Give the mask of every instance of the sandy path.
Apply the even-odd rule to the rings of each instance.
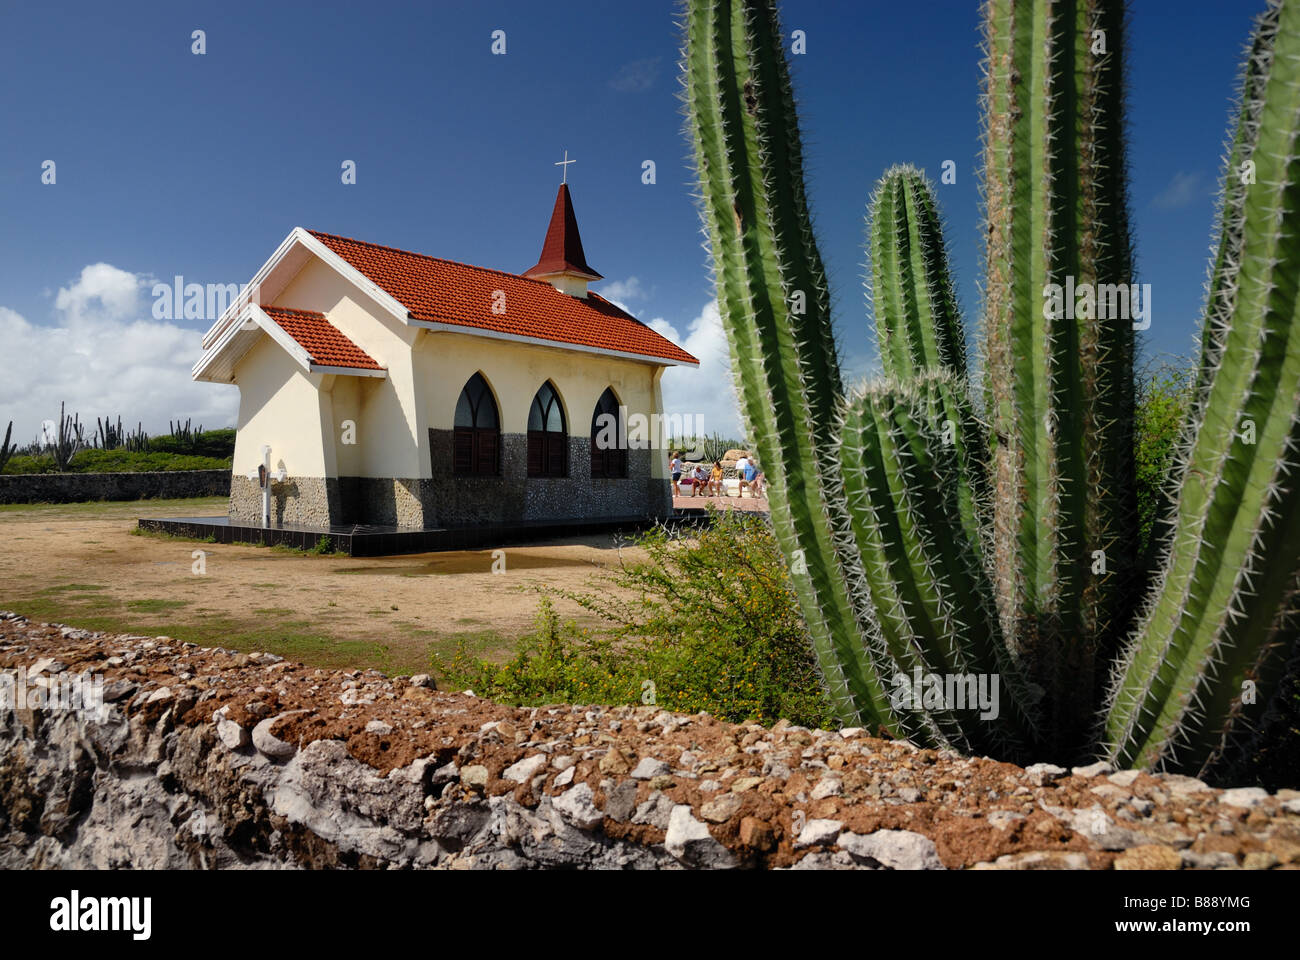
[[[185,640],[240,649],[266,649],[320,665],[370,667],[400,671],[427,670],[430,652],[453,653],[461,641],[482,654],[501,656],[513,649],[513,641],[533,628],[540,587],[584,590],[620,556],[613,536],[598,536],[505,549],[505,572],[494,573],[491,549],[377,558],[318,557],[248,546],[231,546],[131,535],[136,519],[143,516],[203,515],[221,512],[224,500],[0,508],[0,606],[37,618],[147,634],[164,633]],[[193,573],[194,550],[205,551],[203,575]],[[582,620],[577,606],[560,601],[562,614]]]

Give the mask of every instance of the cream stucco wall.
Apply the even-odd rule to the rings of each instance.
[[[333,458],[332,449],[328,454],[324,429],[329,417],[330,396],[319,389],[323,376],[308,373],[268,336],[263,335],[236,366],[235,373],[240,392],[240,405],[232,473],[245,475],[262,463],[261,445],[270,444],[272,471],[282,467],[292,476],[327,477],[327,461]]]
[[[482,373],[496,397],[503,433],[526,433],[527,421],[534,394],[549,379],[560,395],[570,436],[588,436],[596,403],[606,388],[611,387],[630,416],[638,413],[648,417],[662,410],[657,374],[662,368],[649,364],[601,355],[444,331],[426,331],[416,344],[414,356],[416,379],[427,424],[436,429],[450,429],[454,424],[455,406],[465,384],[476,371]],[[430,476],[426,438],[424,456],[425,476]]]
[[[421,439],[427,448],[427,426],[416,398],[411,348],[420,333],[384,311],[377,303],[323,262],[312,258],[276,298],[275,305],[324,313],[332,323],[387,370],[386,379],[336,376],[334,388],[341,401],[333,413],[329,429],[337,449],[341,475],[380,477],[429,477],[428,455],[421,457]],[[344,418],[356,422],[356,445],[349,447],[339,442]]]

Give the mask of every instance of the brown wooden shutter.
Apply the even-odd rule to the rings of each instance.
[[[475,431],[470,428],[458,427],[454,429],[453,448],[453,474],[468,474],[474,472],[474,435]]]
[[[567,436],[563,433],[546,433],[547,443],[547,454],[546,475],[553,477],[562,477],[566,475],[567,445]]]
[[[545,472],[546,451],[545,444],[546,433],[539,431],[528,431],[527,471],[529,476],[536,477],[543,476]]]
[[[475,463],[474,472],[480,475],[496,476],[497,469],[498,431],[490,428],[481,428],[476,431]]]

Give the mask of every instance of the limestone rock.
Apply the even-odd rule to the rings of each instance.
[[[273,759],[287,759],[291,757],[297,752],[298,748],[295,744],[285,742],[272,735],[270,731],[271,727],[280,720],[286,717],[311,711],[300,710],[283,713],[260,721],[254,728],[252,732],[252,743],[255,748],[266,757]]]
[[[1237,807],[1252,808],[1269,799],[1268,791],[1259,787],[1242,787],[1226,790],[1218,797],[1219,803]]]
[[[724,823],[739,811],[743,803],[742,797],[734,793],[725,793],[703,804],[700,809],[701,816],[707,821],[717,824]]]
[[[1089,778],[1111,774],[1115,771],[1112,765],[1104,761],[1099,761],[1085,766],[1077,766],[1070,769],[1073,775]]]
[[[1040,786],[1048,785],[1066,776],[1067,772],[1065,768],[1049,763],[1037,763],[1025,768],[1025,772],[1031,783]]]
[[[923,835],[905,830],[882,829],[866,835],[846,832],[839,836],[838,845],[856,857],[873,860],[888,868],[896,870],[945,870],[933,841]]]
[[[1073,852],[1045,851],[1030,851],[1025,853],[1003,855],[991,862],[975,863],[972,869],[980,870],[1088,870],[1088,859],[1083,853]]]
[[[665,831],[668,827],[674,804],[667,796],[661,793],[656,793],[638,806],[632,819],[633,824],[646,824]]]
[[[536,775],[545,769],[548,764],[548,757],[544,754],[536,754],[532,756],[522,759],[504,770],[501,776],[507,780],[517,783],[524,783],[529,781]]]
[[[566,821],[583,830],[591,830],[602,822],[604,815],[595,805],[593,792],[588,784],[580,783],[551,801],[554,807]]]
[[[809,846],[828,843],[835,839],[844,827],[841,821],[828,819],[814,819],[808,821],[800,831],[795,841],[795,849],[799,849]]]
[[[1115,859],[1112,869],[1119,870],[1177,870],[1182,868],[1182,857],[1178,852],[1161,845],[1142,845],[1126,850]]]
[[[671,774],[671,768],[668,763],[651,757],[642,757],[630,774],[636,780],[650,780],[656,777]]]
[[[670,815],[664,845],[666,850],[685,865],[698,868],[713,869],[725,869],[737,866],[736,858],[728,849],[711,836],[706,825],[695,818],[689,805],[675,805]]]
[[[250,741],[249,733],[244,727],[223,717],[216,724],[218,737],[228,749],[235,750],[247,746]]]

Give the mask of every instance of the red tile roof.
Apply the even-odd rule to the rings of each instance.
[[[566,184],[562,184],[559,190],[539,261],[535,266],[524,272],[523,276],[533,278],[563,273],[573,274],[593,280],[603,279],[586,262],[570,194]]]
[[[306,350],[315,364],[323,366],[344,367],[380,370],[380,365],[333,325],[319,312],[298,310],[275,306],[262,306],[263,310],[301,346]]]
[[[547,282],[314,231],[315,238],[402,304],[415,319],[692,364],[696,358],[594,292],[584,299],[561,293]],[[493,305],[501,301],[497,291],[504,292],[504,313],[493,313]]]

